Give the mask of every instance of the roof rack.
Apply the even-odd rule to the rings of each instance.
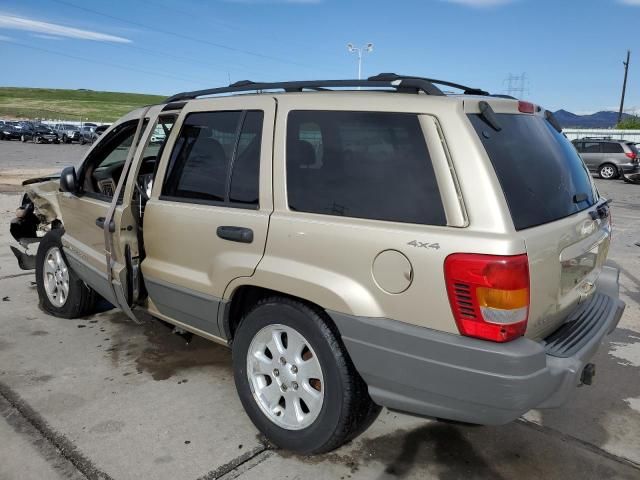
[[[333,88],[358,87],[381,88],[392,88],[399,92],[405,93],[410,92],[414,93],[423,92],[428,95],[441,96],[445,95],[435,84],[461,89],[465,94],[480,95],[490,95],[486,91],[450,82],[419,77],[398,75],[394,73],[382,73],[362,80],[326,80],[304,81],[272,82],[255,82],[248,80],[238,81],[226,87],[222,87],[179,93],[165,100],[166,103],[192,99],[204,96],[244,92],[268,90],[283,90],[287,92],[300,92],[306,90],[324,91]]]

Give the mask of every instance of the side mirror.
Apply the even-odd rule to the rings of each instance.
[[[62,170],[60,178],[60,187],[62,191],[72,193],[76,193],[78,189],[77,178],[75,168],[72,166],[66,167]]]

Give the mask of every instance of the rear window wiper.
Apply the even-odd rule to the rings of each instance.
[[[493,129],[500,132],[502,128],[498,121],[497,117],[494,111],[487,101],[479,101],[480,114],[484,121],[489,124]]]
[[[552,126],[557,132],[562,133],[562,128],[560,124],[554,115],[551,111],[546,110],[545,113],[545,117],[546,119]]]
[[[585,193],[578,193],[573,196],[573,202],[577,204],[587,200],[589,198],[587,194]]]

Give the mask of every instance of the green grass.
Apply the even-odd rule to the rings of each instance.
[[[114,121],[126,113],[138,107],[162,102],[166,97],[157,95],[82,90],[46,89],[36,88],[0,87],[0,117],[57,119],[78,121],[83,120],[107,122]]]

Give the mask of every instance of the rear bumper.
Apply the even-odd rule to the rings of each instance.
[[[620,172],[624,174],[640,172],[640,163],[626,163],[624,164],[618,164],[618,168]]]
[[[577,343],[567,356],[558,356],[560,351],[550,349],[545,341],[538,342],[525,338],[502,344],[488,342],[414,326],[388,319],[355,317],[329,311],[339,329],[346,347],[357,369],[367,384],[372,398],[378,404],[411,414],[489,425],[508,423],[533,408],[549,408],[559,406],[566,402],[574,388],[579,385],[582,372],[606,335],[615,329],[626,305],[618,299],[618,271],[605,266],[598,282],[599,307],[581,317],[593,323],[590,329],[579,338],[569,338],[570,342]],[[566,321],[575,321],[589,303],[597,300],[595,296],[568,317]]]

